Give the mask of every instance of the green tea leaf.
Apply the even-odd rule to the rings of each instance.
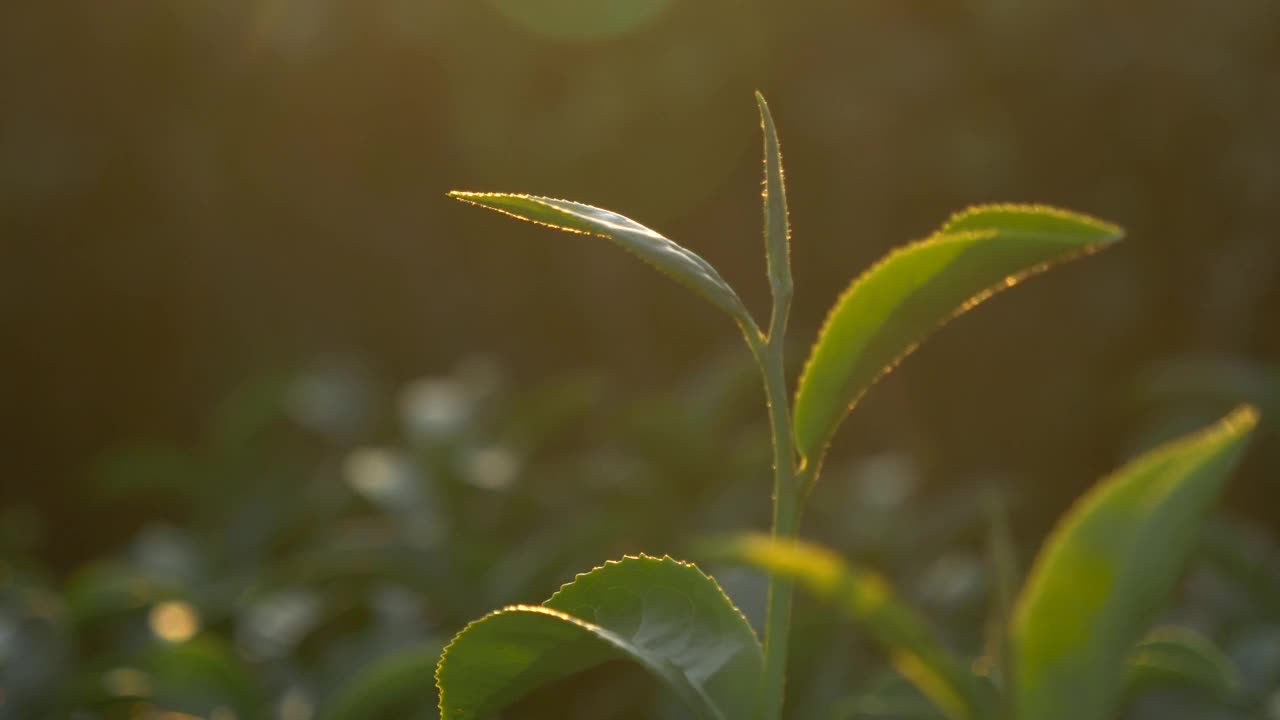
[[[1130,654],[1124,693],[1127,698],[1160,686],[1194,687],[1222,700],[1230,699],[1239,689],[1240,682],[1236,668],[1207,637],[1189,628],[1166,626],[1151,631]]]
[[[485,193],[454,191],[449,193],[451,197],[524,220],[571,232],[593,235],[609,239],[654,267],[696,291],[732,317],[745,329],[755,327],[754,321],[736,293],[711,265],[702,258],[654,231],[618,214],[592,206],[564,200],[519,194]]]
[[[993,205],[973,208],[955,216],[928,239],[897,249],[856,279],[833,307],[806,364],[797,392],[794,413],[797,448],[808,464],[818,462],[836,428],[869,387],[891,369],[937,327],[1003,289],[1058,262],[1092,251],[1122,237],[1120,228],[1089,217],[1041,206],[1021,205]]]
[[[540,606],[510,606],[468,625],[447,648],[437,671],[442,720],[483,720],[537,687],[612,659],[635,661],[677,694],[698,719],[731,720],[750,717],[763,663],[761,647],[750,626],[715,582],[691,564],[642,556],[609,563],[577,577]]]
[[[442,646],[437,642],[396,653],[380,659],[362,671],[340,688],[320,717],[324,720],[387,720],[413,717],[413,712],[421,708],[428,708],[438,701],[436,688],[422,680],[431,675],[440,659]]]
[[[755,95],[761,117],[764,140],[765,188],[763,195],[763,207],[768,274],[772,291],[775,297],[775,307],[780,307],[783,313],[787,312],[793,291],[793,283],[790,266],[790,231],[780,148],[775,126],[766,101],[759,91]],[[770,327],[770,334],[785,332],[786,317],[773,317]]]
[[[1020,597],[1011,629],[1015,659],[1014,704],[1018,718],[1092,720],[1111,717],[1123,686],[1125,664],[1131,650],[1174,585],[1203,518],[1238,461],[1257,416],[1253,409],[1243,405],[1211,428],[1148,452],[1110,475],[1076,503],[1046,541]]]
[[[956,720],[982,717],[987,702],[976,678],[939,645],[920,618],[895,598],[888,583],[877,573],[847,565],[838,555],[828,549],[798,541],[778,541],[764,535],[744,535],[706,546],[706,554],[714,559],[750,564],[776,576],[794,578],[819,598],[836,604],[846,616],[865,630],[887,651],[896,670],[909,680],[949,718]]]

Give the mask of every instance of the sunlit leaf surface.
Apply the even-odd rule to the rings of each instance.
[[[784,179],[780,147],[774,122],[766,101],[760,92],[755,95],[761,117],[764,140],[764,168],[765,180],[763,197],[764,221],[768,272],[772,289],[775,294],[783,293],[789,298],[793,285],[790,267],[790,232]],[[777,329],[771,327],[771,332]]]
[[[942,648],[919,617],[895,598],[887,582],[879,574],[851,566],[830,550],[802,542],[776,541],[765,535],[746,535],[707,545],[707,554],[717,559],[750,564],[772,574],[796,579],[815,595],[837,605],[846,616],[870,634],[888,653],[896,670],[908,679],[948,717],[954,720],[980,717],[984,702],[976,678]]]
[[[470,624],[449,644],[437,672],[442,720],[483,720],[541,685],[610,660],[625,659],[638,663],[679,696],[697,719],[733,720],[750,717],[763,662],[761,649],[751,627],[715,582],[691,564],[640,556],[609,563],[577,577],[541,606],[512,606]]]
[[[1240,407],[1211,428],[1145,454],[1110,475],[1079,500],[1045,543],[1019,600],[1012,631],[1016,673],[1014,704],[1018,718],[1096,720],[1110,717],[1124,684],[1126,660],[1175,582],[1205,514],[1237,462],[1257,416],[1251,407]]]
[[[797,449],[808,461],[817,461],[844,416],[876,380],[890,370],[935,328],[1003,289],[1058,262],[1096,249],[1122,237],[1120,228],[1085,216],[1036,205],[993,205],[973,208],[953,217],[933,236],[894,251],[856,279],[833,307],[812,350],[798,387],[794,412]]]
[[[702,258],[652,230],[616,213],[576,202],[519,194],[481,193],[455,191],[450,193],[451,197],[525,220],[563,230],[607,238],[678,281],[692,288],[730,315],[745,329],[752,324],[747,310],[735,292],[713,267]]]

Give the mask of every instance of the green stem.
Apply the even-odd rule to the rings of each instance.
[[[790,540],[796,538],[800,513],[795,472],[795,456],[780,333],[772,333],[769,340],[759,339],[751,345],[763,375],[769,413],[774,455],[774,478],[772,536],[777,540]],[[769,580],[764,645],[765,661],[758,716],[759,720],[779,720],[782,711],[794,584],[791,580],[770,575]],[[776,314],[773,330],[779,329]]]
[[[800,518],[800,500],[796,475],[796,459],[785,372],[784,344],[793,291],[789,257],[790,234],[780,151],[773,121],[763,96],[757,91],[756,98],[760,112],[764,139],[765,189],[763,207],[768,277],[773,299],[768,336],[762,336],[758,330],[748,333],[748,341],[762,372],[769,413],[774,456],[774,478],[772,536],[775,541],[793,540],[796,536]],[[764,676],[757,715],[758,720],[780,720],[782,714],[794,584],[792,580],[770,574],[764,644]]]

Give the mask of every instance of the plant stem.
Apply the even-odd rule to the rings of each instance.
[[[774,478],[772,534],[775,540],[794,540],[798,529],[799,515],[792,428],[787,391],[781,334],[772,332],[769,340],[759,339],[751,345],[763,374],[774,452]],[[791,580],[770,575],[769,580],[764,645],[765,660],[763,682],[757,716],[759,720],[779,720],[782,711],[794,584]],[[778,317],[775,313],[773,330],[779,329]]]
[[[800,516],[800,502],[796,472],[796,461],[785,371],[785,335],[794,289],[790,266],[790,232],[780,149],[775,126],[763,95],[757,91],[756,99],[760,111],[764,144],[765,191],[763,195],[764,232],[768,275],[773,300],[768,335],[748,331],[748,340],[763,375],[774,452],[774,478],[772,536],[775,541],[789,541],[796,537]],[[780,720],[782,714],[794,584],[792,580],[771,574],[769,580],[764,645],[764,676],[757,713],[758,720]]]

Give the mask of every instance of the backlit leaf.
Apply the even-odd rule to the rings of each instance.
[[[681,698],[697,719],[730,720],[750,717],[763,663],[760,645],[747,621],[713,580],[690,564],[641,556],[610,563],[577,577],[540,606],[511,606],[469,624],[448,646],[437,670],[442,720],[483,720],[541,685],[611,660],[626,659],[638,663]]]
[[[790,266],[790,232],[780,146],[771,113],[762,94],[757,91],[755,95],[761,117],[764,140],[764,168],[765,176],[763,204],[767,265],[771,288],[776,298],[788,303],[794,288]],[[786,317],[771,320],[771,333],[785,330]]]
[[[1058,262],[1095,250],[1121,237],[1121,229],[1086,216],[1036,205],[993,205],[973,208],[955,216],[930,238],[895,250],[855,280],[833,307],[806,364],[797,392],[794,413],[797,448],[808,463],[817,462],[840,422],[873,382],[890,370],[935,328],[999,291]]]
[[[837,605],[848,618],[856,623],[887,651],[896,670],[909,680],[949,718],[956,720],[982,717],[987,703],[977,679],[938,644],[922,620],[895,598],[888,583],[878,574],[849,565],[829,549],[797,541],[776,541],[766,535],[746,535],[707,545],[706,554],[714,559],[750,564],[776,576],[794,578],[816,596]]]
[[[1111,474],[1078,501],[1053,531],[1036,561],[1016,608],[1012,631],[1015,661],[1014,704],[1017,718],[1099,720],[1111,716],[1123,688],[1125,666],[1134,644],[1144,632],[1176,581],[1205,514],[1238,461],[1257,416],[1253,409],[1243,405],[1211,428],[1153,450]]]
[[[735,292],[711,265],[702,258],[652,230],[618,214],[592,206],[564,200],[519,194],[485,193],[454,191],[449,193],[451,197],[524,220],[571,232],[593,235],[609,239],[659,270],[696,291],[734,318],[744,329],[755,326],[747,309]]]

